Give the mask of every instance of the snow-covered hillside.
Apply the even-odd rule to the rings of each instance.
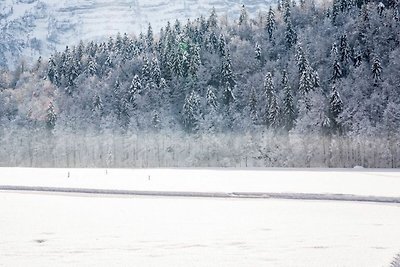
[[[255,13],[268,7],[270,0],[169,0],[63,0],[59,1],[47,0],[0,0],[0,66],[14,66],[16,60],[22,55],[28,58],[37,57],[41,55],[48,55],[56,49],[63,48],[67,45],[75,44],[80,40],[96,40],[119,33],[137,33],[147,30],[148,23],[152,24],[155,29],[162,27],[167,21],[173,21],[177,19],[184,20],[202,15],[208,15],[213,5],[219,14],[225,14],[234,19],[238,14],[241,4],[245,4],[249,12]]]

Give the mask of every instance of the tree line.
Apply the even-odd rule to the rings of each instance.
[[[304,0],[299,2],[284,0],[251,18],[243,5],[239,18],[232,21],[218,15],[213,9],[207,17],[169,23],[155,35],[150,24],[146,32],[138,35],[118,34],[103,42],[82,42],[57,53],[45,60],[41,58],[31,67],[21,66],[14,71],[2,71],[0,78],[0,121],[2,128],[0,135],[5,147],[14,136],[7,133],[15,132],[23,145],[19,148],[3,149],[9,153],[31,149],[41,140],[47,140],[46,146],[54,155],[63,137],[73,135],[80,140],[87,140],[87,136],[95,136],[96,142],[109,142],[107,138],[113,135],[119,140],[130,140],[134,136],[150,136],[163,141],[166,136],[174,136],[168,146],[155,145],[153,141],[147,143],[150,150],[158,150],[163,157],[180,145],[181,140],[192,140],[186,149],[197,150],[209,146],[209,138],[225,144],[230,143],[238,148],[231,156],[222,148],[204,156],[202,160],[185,162],[185,166],[221,165],[234,166],[272,166],[342,166],[363,165],[367,167],[396,167],[400,165],[399,159],[400,99],[399,95],[400,47],[399,5],[397,1],[379,2],[340,0],[324,5]],[[97,151],[93,166],[104,166],[105,158],[116,158],[127,149],[107,149],[107,153]],[[11,163],[2,152],[6,164],[40,165],[41,160],[35,164],[23,157]],[[224,164],[216,163],[223,153]],[[66,148],[66,155],[76,150]],[[94,146],[87,146],[85,154]],[[158,166],[152,159],[150,165]],[[173,166],[164,162],[161,166]],[[286,148],[288,144],[296,147]]]

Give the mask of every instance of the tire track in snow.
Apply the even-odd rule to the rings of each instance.
[[[340,201],[359,202],[392,203],[400,203],[400,197],[370,196],[366,196],[347,194],[332,194],[302,193],[278,193],[256,192],[198,192],[176,191],[144,191],[126,190],[104,189],[74,188],[53,187],[31,186],[18,186],[0,185],[0,191],[27,192],[57,193],[76,194],[101,195],[141,196],[181,197],[193,197],[216,198],[236,198],[259,199],[277,199],[300,200]]]

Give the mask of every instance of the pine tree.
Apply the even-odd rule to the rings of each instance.
[[[269,126],[273,127],[275,128],[279,126],[279,119],[280,111],[277,100],[276,92],[274,90],[273,93],[269,102],[270,102],[270,104],[268,108],[268,120]]]
[[[137,75],[135,75],[128,89],[128,90],[127,96],[128,102],[132,104],[133,108],[136,108],[137,103],[136,102],[136,101],[138,97],[142,92],[142,84],[139,76]]]
[[[51,83],[55,84],[55,77],[56,69],[56,65],[54,61],[53,57],[50,57],[48,64],[47,72],[47,76]]]
[[[332,80],[335,81],[340,78],[342,77],[342,68],[338,60],[335,60],[334,62],[333,69],[333,73]]]
[[[215,29],[217,27],[218,21],[218,20],[215,8],[213,7],[211,11],[211,13],[209,17],[207,22],[209,30],[210,29]]]
[[[153,112],[152,121],[152,125],[154,130],[157,131],[160,129],[160,123],[161,123],[159,114],[155,109]]]
[[[200,101],[198,96],[193,90],[186,98],[183,107],[182,116],[183,114],[183,124],[185,128],[188,132],[194,132],[198,130],[198,121],[200,117]]]
[[[49,130],[53,130],[55,127],[57,118],[57,114],[56,114],[54,106],[52,102],[50,102],[48,107],[46,111],[46,126]]]
[[[273,38],[273,33],[276,28],[275,14],[271,6],[270,5],[267,17],[266,25],[266,29],[268,33],[269,39],[272,40]]]
[[[149,64],[149,60],[146,54],[143,59],[142,72],[142,74],[143,80],[148,81],[150,81],[151,77],[151,70]]]
[[[313,74],[313,72],[310,66],[306,66],[306,69],[301,72],[300,74],[299,89],[300,93],[304,96],[306,95],[314,89],[315,80]]]
[[[222,57],[226,56],[226,43],[224,35],[221,33],[219,40],[219,52]]]
[[[274,92],[274,87],[272,79],[272,74],[269,72],[268,72],[265,77],[264,82],[264,94],[266,101],[265,109],[265,113],[264,118],[267,125],[269,124],[269,121],[270,117],[269,112],[273,96]]]
[[[118,33],[115,41],[114,48],[117,53],[117,54],[121,54],[123,48],[123,44],[121,35],[122,34]],[[94,56],[93,53],[92,56]]]
[[[345,34],[341,36],[340,41],[340,47],[339,51],[340,55],[340,61],[346,64],[348,63],[350,55],[350,48],[348,44],[347,37],[347,35]]]
[[[280,114],[275,88],[272,79],[272,75],[269,71],[265,76],[264,85],[264,92],[266,101],[265,114],[265,121],[267,125],[273,127],[277,127],[279,124],[279,112]]]
[[[196,74],[201,64],[200,49],[200,47],[196,45],[192,45],[190,48],[191,55],[189,65],[189,74],[192,76],[196,76]]]
[[[336,25],[335,24],[337,19],[338,14],[339,16],[340,6],[340,1],[342,0],[333,0],[332,10],[332,14],[331,18],[332,20],[332,24]]]
[[[96,59],[94,59],[90,57],[89,60],[87,68],[87,72],[89,76],[93,76],[97,74],[98,69],[97,64],[95,60]]]
[[[284,22],[287,24],[291,19],[291,0],[283,0],[283,14]]]
[[[242,6],[239,18],[239,23],[238,21],[239,26],[243,25],[247,25],[248,23],[248,14],[246,9],[244,5],[242,5]]]
[[[374,56],[372,65],[371,69],[372,71],[372,75],[374,80],[375,86],[379,81],[383,80],[381,78],[382,68],[381,63],[378,57],[376,56]]]
[[[209,85],[207,89],[206,102],[207,106],[210,111],[214,111],[216,110],[218,106],[217,97],[215,94],[214,89],[210,86]]]
[[[286,130],[289,131],[293,128],[295,120],[295,111],[293,95],[289,82],[287,74],[287,70],[283,71],[282,81],[282,85],[284,93],[284,103],[283,114],[285,126]]]
[[[332,121],[334,124],[335,129],[338,129],[340,125],[339,124],[338,119],[339,115],[343,112],[343,102],[338,91],[337,90],[335,84],[333,84],[330,98],[330,113],[332,117]]]
[[[286,27],[285,36],[286,44],[287,48],[291,48],[297,41],[297,35],[294,29],[293,28],[291,20],[287,20]]]
[[[153,57],[150,68],[151,70],[151,80],[157,84],[155,85],[159,85],[160,84],[161,76],[161,72],[160,67],[158,61],[156,57]]]
[[[255,49],[255,57],[260,63],[262,60],[262,55],[261,46],[257,43],[256,42]]]
[[[154,39],[152,27],[150,23],[149,22],[148,27],[146,38],[146,43],[148,48],[151,49],[152,49],[154,43]]]
[[[101,97],[97,94],[96,94],[94,98],[93,103],[92,112],[101,112],[103,108],[103,105]]]
[[[228,53],[224,58],[222,63],[221,78],[221,85],[225,85],[225,88],[227,83],[229,84],[229,88],[232,89],[234,88],[236,84],[231,64],[230,54]]]

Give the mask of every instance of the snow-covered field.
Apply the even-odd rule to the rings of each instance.
[[[58,194],[26,192],[0,191],[0,266],[227,266],[388,266],[400,249],[400,204],[351,202],[262,199],[184,198],[115,196],[76,194]],[[257,170],[212,170],[184,169],[132,170],[72,169],[36,169],[2,168],[0,172],[0,185],[131,190],[211,192],[256,192],[338,194],[352,194],[366,196],[400,197],[400,173],[396,170],[287,170],[283,169]]]
[[[343,202],[273,200],[182,198],[138,198],[94,197],[7,193],[0,193],[0,266],[271,266],[360,266],[367,267],[387,266],[400,249],[400,206],[396,205]]]

